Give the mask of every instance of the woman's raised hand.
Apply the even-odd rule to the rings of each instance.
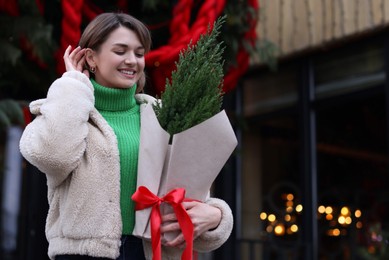
[[[66,49],[63,57],[65,65],[66,71],[75,71],[73,70],[79,71],[83,73],[88,77],[89,77],[89,72],[84,66],[86,61],[85,59],[85,55],[86,49],[82,49],[79,46],[72,50],[72,47],[69,45],[67,49]]]

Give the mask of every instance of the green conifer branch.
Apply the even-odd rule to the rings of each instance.
[[[222,103],[223,70],[224,61],[222,57],[224,49],[221,42],[217,42],[221,27],[225,20],[225,16],[218,18],[215,22],[212,31],[209,26],[206,34],[201,36],[196,45],[189,44],[187,49],[180,54],[176,70],[172,72],[171,83],[167,78],[165,90],[161,96],[162,102],[153,106],[161,126],[172,136],[198,124],[210,118],[221,110]]]

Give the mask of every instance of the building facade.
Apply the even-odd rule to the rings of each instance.
[[[389,169],[388,165],[389,85],[389,30],[389,3],[385,1],[324,1],[318,0],[306,1],[262,0],[258,33],[260,38],[270,40],[279,48],[277,69],[271,70],[256,59],[238,88],[236,93],[237,132],[240,139],[240,146],[237,153],[236,190],[236,246],[235,259],[389,259]]]

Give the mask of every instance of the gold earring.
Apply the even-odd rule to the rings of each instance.
[[[94,74],[96,71],[96,67],[90,67],[90,72]]]

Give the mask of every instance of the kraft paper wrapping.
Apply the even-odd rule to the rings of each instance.
[[[137,187],[141,186],[145,186],[152,192],[158,196],[161,197],[174,188],[185,188],[187,198],[203,201],[207,198],[211,185],[221,170],[235,148],[237,144],[237,139],[227,116],[224,110],[207,120],[193,127],[173,136],[173,140],[171,145],[169,145],[169,135],[160,125],[151,104],[147,104],[142,111],[141,122],[140,145],[138,167]],[[136,211],[136,220],[133,235],[151,240],[149,220],[150,218],[151,208]]]

